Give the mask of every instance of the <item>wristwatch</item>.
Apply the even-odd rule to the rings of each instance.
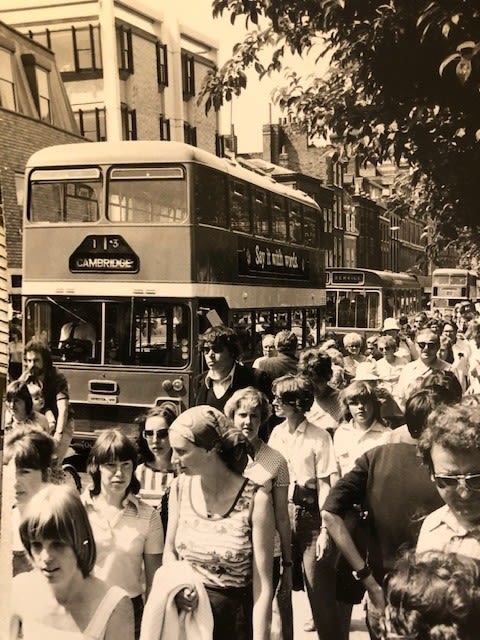
[[[366,563],[361,569],[357,570],[352,570],[352,574],[353,578],[357,581],[360,581],[368,577],[372,574],[371,568]]]

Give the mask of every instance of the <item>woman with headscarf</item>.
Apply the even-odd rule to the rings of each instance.
[[[164,558],[166,563],[177,560],[187,561],[206,589],[212,610],[214,622],[213,640],[223,640],[230,637],[240,640],[268,640],[270,636],[274,519],[271,498],[266,491],[242,475],[248,460],[248,440],[218,409],[203,405],[187,410],[174,421],[170,429],[170,441],[173,451],[173,461],[179,464],[182,474],[174,482],[170,496],[168,525]],[[199,602],[193,585],[180,591],[176,600],[179,609],[193,611]]]

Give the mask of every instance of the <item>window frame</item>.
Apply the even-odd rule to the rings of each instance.
[[[181,57],[182,69],[182,86],[183,98],[185,101],[190,99],[195,96],[195,60],[193,55],[182,51]]]
[[[17,111],[17,100],[16,89],[14,79],[12,60],[12,51],[8,48],[4,46],[0,46],[0,53],[5,53],[7,57],[7,63],[6,67],[10,73],[10,78],[5,78],[3,75],[3,69],[0,78],[0,86],[5,83],[8,85],[11,92],[12,107],[7,105],[3,104],[2,97],[2,93],[0,90],[0,105],[4,108],[13,111]],[[3,64],[0,68],[4,69],[3,68]]]
[[[169,82],[168,69],[168,52],[167,45],[158,41],[156,43],[156,53],[157,75],[157,80],[158,84],[161,89],[168,86]]]

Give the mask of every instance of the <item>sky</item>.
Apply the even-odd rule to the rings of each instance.
[[[239,153],[258,152],[262,150],[262,125],[269,123],[270,116],[274,124],[281,115],[279,108],[271,104],[271,93],[275,87],[282,84],[282,76],[278,74],[270,78],[266,77],[260,81],[254,71],[248,74],[247,90],[239,98],[235,97],[232,101],[223,111],[221,117],[221,133],[226,134],[230,132],[231,115],[238,140],[238,149]],[[211,0],[162,0],[162,6],[169,5],[170,9],[176,13],[180,22],[193,28],[200,33],[206,33],[218,40],[219,44],[219,65],[230,57],[232,45],[241,40],[246,32],[244,17],[239,17],[232,27],[229,14],[225,14],[222,18],[212,19]],[[289,57],[286,65],[308,74],[315,70],[315,64],[312,60]],[[151,3],[159,0],[150,0]]]

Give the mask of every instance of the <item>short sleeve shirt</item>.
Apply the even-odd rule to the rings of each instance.
[[[123,508],[115,519],[109,521],[102,512],[96,508],[94,500],[87,491],[82,497],[86,508],[93,531],[97,549],[97,556],[94,571],[95,575],[110,584],[122,587],[128,594],[132,598],[142,594],[144,590],[142,581],[143,559],[143,554],[162,554],[164,547],[164,534],[159,512],[137,497],[129,494],[123,504]]]
[[[342,476],[353,468],[356,460],[358,458],[367,451],[378,445],[386,443],[389,434],[391,430],[387,427],[379,422],[375,421],[367,430],[362,430],[355,428],[352,420],[339,426],[334,435],[333,443],[335,454],[340,470]]]
[[[468,530],[462,526],[448,506],[444,505],[427,516],[421,528],[416,549],[417,553],[434,550],[435,551],[451,552],[463,555],[472,558],[476,560],[480,560],[480,530],[478,527],[474,529]]]
[[[263,486],[265,489],[269,490],[273,487],[288,487],[290,482],[287,461],[281,453],[270,446],[262,442],[254,460],[250,459],[245,470],[243,475],[259,485]]]
[[[325,431],[304,420],[293,433],[289,432],[287,420],[275,427],[269,439],[269,445],[281,453],[287,461],[291,481],[312,488],[316,488],[318,479],[328,479],[330,475],[336,473],[337,469],[331,436]]]

